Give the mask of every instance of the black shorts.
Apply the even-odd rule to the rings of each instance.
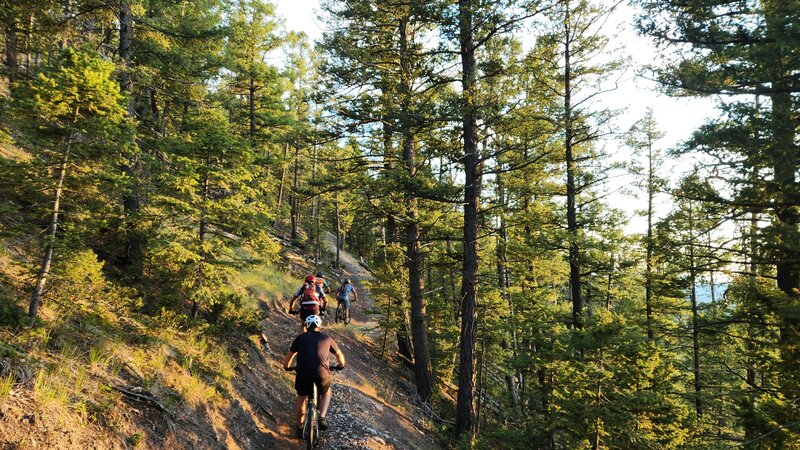
[[[321,395],[325,393],[330,389],[331,383],[331,376],[329,373],[322,376],[308,377],[302,377],[297,374],[295,381],[295,388],[298,396],[310,396],[313,392],[313,384],[317,384],[318,395]]]

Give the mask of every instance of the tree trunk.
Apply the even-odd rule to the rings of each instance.
[[[412,100],[412,77],[409,65],[409,15],[404,15],[399,22],[401,79],[400,88],[401,99],[402,153],[409,182],[405,189],[406,226],[405,231],[406,254],[411,312],[411,333],[414,351],[414,369],[417,393],[423,402],[428,400],[432,393],[432,370],[430,360],[422,277],[422,253],[421,249],[418,199],[416,194],[415,179],[417,175],[416,162],[416,143],[412,128],[415,126],[410,113],[410,104]]]
[[[320,196],[318,194],[312,205],[312,223],[314,227],[312,234],[313,236],[312,242],[314,247],[314,256],[316,261],[319,261],[321,250],[320,246],[321,242],[319,218],[320,200]],[[317,176],[317,154],[318,150],[316,144],[313,145],[312,164],[312,180],[316,180]],[[311,250],[309,250],[309,255],[312,255]]]
[[[145,237],[137,228],[138,216],[141,206],[140,178],[141,172],[138,168],[138,152],[128,154],[122,168],[128,180],[128,190],[123,196],[123,208],[125,212],[127,222],[126,231],[126,252],[122,259],[123,265],[127,267],[130,274],[137,278],[143,276],[144,266]],[[127,113],[131,120],[136,119],[133,81],[131,75],[131,66],[133,31],[133,16],[128,0],[119,0],[119,40],[118,53],[121,64],[119,76],[120,91],[128,95],[127,104]]]
[[[55,243],[58,227],[58,218],[60,210],[60,202],[68,161],[72,136],[70,136],[64,151],[59,167],[59,173],[54,195],[54,203],[49,225],[47,238],[44,255],[37,277],[35,286],[31,296],[28,313],[29,317],[35,320],[38,316],[38,310],[40,306],[42,293],[48,279],[52,262]]]
[[[336,238],[336,246],[335,267],[338,269],[340,266],[340,253],[342,245],[341,240],[340,210],[339,205],[339,193],[337,189],[334,193],[334,230]],[[336,165],[334,165],[334,170],[336,170]]]
[[[414,357],[414,353],[413,344],[410,338],[410,325],[407,311],[403,306],[401,300],[401,313],[399,319],[403,320],[398,329],[396,336],[398,347],[398,353],[409,367],[413,365]]]
[[[251,148],[255,148],[256,121],[255,106],[255,94],[256,90],[255,81],[255,77],[251,74],[249,78],[248,89],[248,114],[249,130],[248,135]]]
[[[425,314],[425,302],[423,294],[422,277],[422,254],[420,240],[418,201],[412,188],[406,192],[407,221],[406,230],[406,264],[408,271],[408,278],[411,309],[411,328],[414,351],[415,377],[417,392],[422,401],[427,401],[432,393],[431,367],[429,353],[427,329]],[[414,159],[414,145],[413,138],[406,137],[403,147],[403,151],[410,177],[413,179],[415,170]]]
[[[293,186],[291,204],[291,241],[296,244],[298,237],[298,229],[299,197],[298,193],[299,171],[299,147],[295,145],[294,165]]]
[[[573,75],[571,64],[571,13],[569,0],[565,5],[565,12],[564,29],[565,35],[564,64],[564,103],[565,125],[565,148],[567,179],[567,226],[569,238],[570,289],[572,305],[572,325],[578,329],[583,329],[583,313],[582,278],[580,264],[580,252],[576,205],[577,192],[575,183],[576,159],[574,155],[573,140],[574,134],[572,112],[572,79]]]
[[[209,181],[208,174],[206,174],[203,182],[202,201],[203,203],[200,210],[201,215],[200,219],[199,234],[200,257],[198,273],[198,277],[196,283],[196,290],[199,291],[203,289],[205,280],[204,265],[207,258],[207,253],[205,250],[204,245],[206,238],[208,225],[207,212],[207,203],[209,199]],[[191,312],[191,316],[194,320],[199,316],[200,303],[196,296],[194,297]],[[207,166],[208,169],[208,161]]]
[[[512,350],[514,358],[517,351],[516,344],[514,316],[512,301],[508,291],[510,284],[508,267],[506,254],[507,250],[508,236],[505,221],[505,214],[506,206],[505,191],[502,177],[499,173],[496,177],[496,187],[499,206],[498,221],[499,219],[499,227],[496,239],[496,267],[498,279],[498,286],[502,298],[505,299],[509,309],[509,316],[512,327],[508,337],[504,337],[501,342],[501,346],[505,351]],[[509,373],[504,376],[505,382],[509,396],[509,400],[513,409],[515,410],[519,402],[516,386],[513,375]],[[513,342],[513,347],[509,342]]]
[[[655,187],[654,178],[653,143],[649,141],[650,138],[648,129],[648,179],[647,188],[648,194],[647,217],[646,254],[645,303],[646,301],[646,326],[648,339],[652,342],[654,339],[652,298],[653,282],[653,270],[652,266],[654,245],[653,238],[654,195]]]
[[[476,337],[478,278],[478,235],[481,177],[481,163],[478,145],[476,96],[477,95],[475,50],[473,38],[473,24],[472,20],[473,4],[471,0],[459,0],[459,31],[462,72],[463,144],[465,180],[464,195],[464,220],[463,237],[464,257],[461,294],[461,328],[459,348],[458,390],[457,397],[455,433],[460,437],[466,435],[469,441],[474,444],[476,424]]]
[[[689,242],[690,286],[690,295],[692,314],[692,336],[694,388],[695,394],[696,419],[701,419],[703,415],[703,405],[701,395],[700,365],[699,344],[699,321],[696,290],[696,268],[694,244],[694,236],[695,230],[694,223],[692,202],[689,200],[689,231],[690,235]]]
[[[774,226],[777,232],[775,259],[777,286],[787,297],[783,311],[779,312],[781,360],[784,374],[781,389],[786,398],[794,399],[800,396],[800,370],[797,363],[800,358],[800,317],[795,312],[800,306],[800,253],[796,244],[800,241],[800,186],[796,177],[800,170],[800,152],[797,145],[797,108],[792,92],[795,82],[796,73],[791,62],[794,49],[784,44],[795,38],[786,18],[791,8],[796,7],[795,2],[772,1],[761,1],[765,17],[767,39],[773,43],[770,47],[772,59],[770,78],[772,87],[771,100],[771,125],[772,137],[766,151],[772,159],[775,197],[776,209]]]
[[[389,175],[394,169],[394,153],[393,136],[392,127],[385,123],[383,125],[384,153],[384,171]],[[386,230],[386,239],[388,244],[396,243],[398,240],[398,236],[396,220],[391,210],[386,218],[386,222],[385,226]],[[389,120],[386,117],[384,121]]]
[[[16,20],[12,17],[8,18],[9,22],[5,24],[5,57],[4,62],[7,72],[7,78],[10,84],[16,80],[16,75],[18,71],[18,45]]]
[[[283,151],[283,155],[281,173],[278,196],[277,205],[277,210],[280,211],[284,198],[285,186],[286,178],[288,170],[287,160],[289,144],[284,142]]]

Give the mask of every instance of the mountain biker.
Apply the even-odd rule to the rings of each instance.
[[[328,364],[328,359],[330,352],[335,355],[338,365],[332,369],[337,370],[344,369],[346,362],[343,354],[333,339],[321,331],[322,320],[320,316],[310,315],[305,320],[306,332],[297,336],[292,343],[288,352],[284,359],[283,364],[285,370],[292,370],[290,366],[293,360],[297,356],[295,387],[297,395],[295,406],[296,425],[298,437],[302,437],[303,429],[303,420],[305,413],[305,398],[313,393],[313,384],[317,385],[319,396],[319,416],[318,423],[321,430],[328,430],[327,411],[332,397],[331,384],[331,369]]]
[[[312,315],[320,315],[321,312],[326,310],[327,305],[327,301],[325,297],[325,293],[320,285],[316,284],[316,277],[313,275],[307,275],[304,283],[292,298],[289,308],[289,314],[295,314],[294,306],[296,301],[300,298],[300,307],[301,329],[305,332],[305,327],[304,322],[306,318]]]
[[[331,293],[329,292],[331,292],[329,284],[323,273],[324,272],[317,272],[316,275],[316,284],[322,287],[323,291],[326,295]]]
[[[345,311],[345,322],[350,322],[350,309],[351,303],[350,294],[354,295],[353,296],[353,302],[357,301],[357,292],[352,284],[350,279],[345,279],[343,284],[337,289],[337,294],[336,299],[339,305],[340,304],[344,303]]]

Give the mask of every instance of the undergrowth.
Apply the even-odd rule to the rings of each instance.
[[[220,403],[229,394],[236,367],[247,355],[241,344],[259,333],[259,301],[277,299],[290,288],[288,277],[274,268],[265,266],[238,274],[229,287],[233,301],[225,307],[208,311],[201,320],[191,320],[185,312],[163,309],[157,314],[147,314],[135,292],[109,281],[103,273],[103,265],[90,250],[75,254],[56,271],[39,320],[32,324],[24,313],[20,299],[7,294],[13,292],[0,281],[0,357],[8,362],[4,371],[0,373],[0,398],[7,398],[17,384],[54,424],[94,422],[116,430],[123,419],[118,410],[123,395],[115,388],[138,389],[151,393],[170,411]],[[18,373],[32,373],[28,380],[19,379]]]

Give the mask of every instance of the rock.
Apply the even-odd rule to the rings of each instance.
[[[374,440],[382,445],[386,445],[386,441],[383,439],[379,437],[373,437]]]

